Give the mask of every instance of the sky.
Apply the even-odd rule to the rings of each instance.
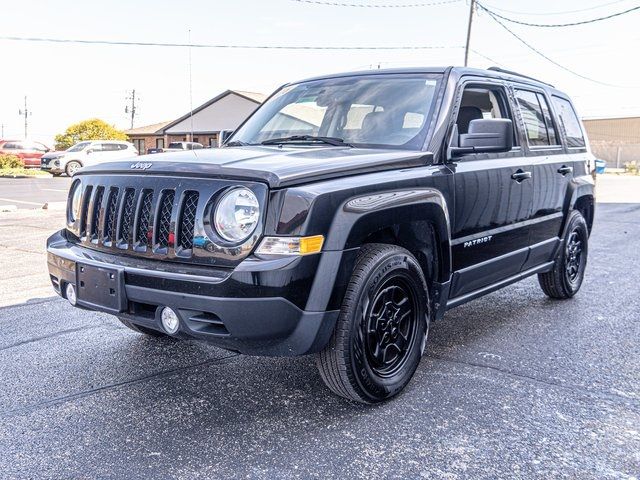
[[[61,0],[0,0],[2,19],[0,36],[166,43],[269,46],[413,46],[445,47],[431,49],[334,51],[312,50],[295,51],[287,50],[88,45],[0,40],[0,56],[3,66],[0,76],[0,122],[4,130],[4,139],[24,137],[24,118],[18,114],[28,96],[28,137],[52,145],[54,134],[63,132],[68,125],[87,118],[100,118],[124,130],[131,125],[124,107],[133,88],[139,98],[135,127],[175,119],[225,90],[233,89],[267,93],[289,81],[332,72],[411,66],[463,65],[469,5],[465,0],[408,8],[368,8],[319,4],[297,0],[184,0],[179,2],[162,0],[95,1]],[[640,115],[640,10],[593,24],[562,28],[538,28],[506,23],[511,30],[554,61],[586,77],[618,87],[605,86],[571,74],[527,49],[482,10],[474,18],[471,40],[470,66],[484,68],[494,64],[544,80],[572,96],[582,117]],[[485,6],[507,17],[531,23],[569,23],[604,16],[640,5],[639,0],[484,0]],[[358,4],[395,5],[438,2],[434,0],[332,0]],[[189,72],[189,54],[191,54],[191,82]]]

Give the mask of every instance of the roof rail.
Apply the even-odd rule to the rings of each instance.
[[[525,75],[512,71],[500,68],[496,66],[492,66],[487,69],[489,70],[507,74],[508,74],[525,78],[541,83],[542,83],[551,87],[555,88],[553,85],[547,82],[542,81],[533,77]]]

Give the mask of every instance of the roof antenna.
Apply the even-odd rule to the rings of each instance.
[[[193,106],[192,83],[192,66],[191,43],[191,29],[188,30],[188,52],[189,74],[189,90],[190,112],[190,132],[191,136],[190,141],[194,142],[193,141],[194,136],[193,119]]]

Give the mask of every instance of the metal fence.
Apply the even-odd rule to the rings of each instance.
[[[616,168],[624,168],[626,164],[634,162],[640,166],[640,144],[628,144],[620,145],[600,144],[592,142],[590,146],[595,157],[606,161],[607,167]]]

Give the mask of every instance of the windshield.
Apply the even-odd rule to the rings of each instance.
[[[87,147],[91,142],[80,142],[67,149],[68,152],[75,152],[80,151]]]
[[[440,75],[414,74],[379,74],[342,78],[336,78],[311,81],[284,87],[259,108],[256,112],[231,138],[230,145],[273,143],[309,144],[315,142],[312,136],[341,141],[352,146],[421,149],[424,143]]]
[[[169,142],[168,148],[173,149],[181,149],[183,148],[183,144],[180,142],[171,142],[170,144]]]

